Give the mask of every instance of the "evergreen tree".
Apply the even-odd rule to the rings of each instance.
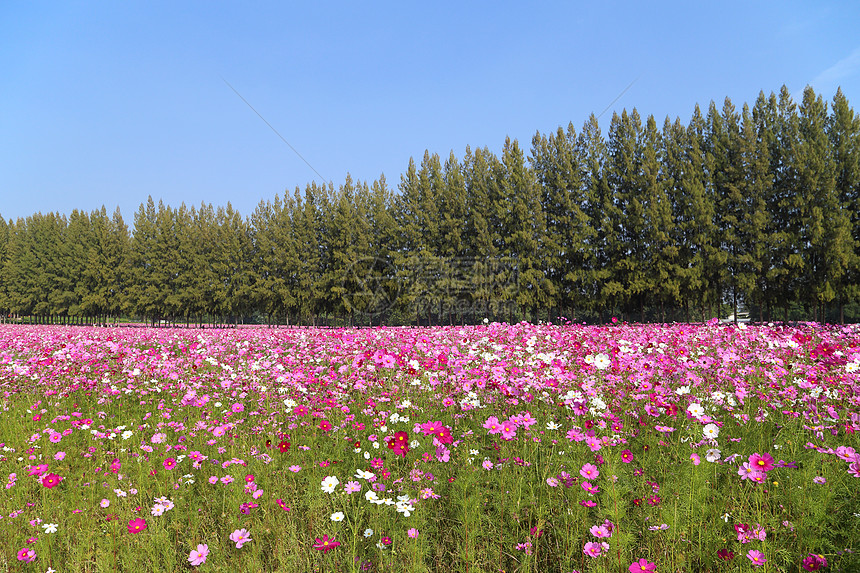
[[[745,171],[743,213],[738,222],[738,233],[742,247],[738,263],[737,284],[745,299],[759,307],[759,320],[763,320],[763,308],[768,306],[771,290],[768,285],[767,272],[773,264],[770,257],[773,226],[768,204],[773,193],[773,176],[770,170],[770,149],[773,136],[772,117],[767,108],[767,101],[762,92],[753,111],[745,104],[741,115],[740,158]]]
[[[823,320],[825,305],[836,298],[834,286],[841,281],[847,270],[853,256],[853,240],[851,236],[851,223],[847,213],[841,207],[841,202],[836,186],[836,179],[831,147],[827,132],[828,120],[827,106],[822,97],[816,95],[810,86],[804,90],[802,103],[799,110],[799,138],[797,151],[793,157],[795,163],[794,168],[799,186],[795,203],[801,219],[801,253],[804,262],[803,293],[804,300],[809,301],[815,318]]]
[[[542,192],[541,199],[542,209],[546,217],[546,231],[542,248],[542,258],[548,281],[552,284],[551,294],[546,304],[556,308],[556,315],[561,314],[559,308],[570,309],[587,304],[587,281],[593,240],[596,235],[592,222],[594,199],[590,193],[591,189],[584,183],[585,171],[584,147],[573,126],[569,124],[566,132],[561,128],[548,137],[538,134],[533,138],[532,157],[532,167]]]
[[[672,215],[672,223],[667,233],[669,243],[675,248],[676,302],[684,308],[685,320],[690,321],[690,305],[694,298],[691,275],[695,246],[690,238],[695,226],[691,216],[692,203],[691,194],[688,189],[691,168],[691,163],[686,153],[687,145],[687,131],[678,117],[672,123],[667,116],[664,122],[661,140],[662,144],[662,168],[664,188]]]
[[[672,239],[674,231],[675,221],[671,199],[668,188],[672,182],[666,180],[666,175],[663,171],[663,145],[661,133],[657,128],[656,122],[653,116],[649,116],[646,122],[640,145],[640,181],[639,185],[644,210],[645,234],[643,273],[639,280],[643,283],[647,295],[644,299],[659,304],[661,320],[665,322],[665,305],[675,303],[680,298],[680,281],[681,273],[678,265],[679,247]],[[641,319],[644,323],[644,312],[640,306]]]
[[[373,264],[369,274],[365,279],[363,290],[369,298],[368,307],[373,318],[377,318],[382,321],[389,317],[399,294],[399,287],[394,264],[397,245],[397,228],[393,213],[394,195],[387,185],[386,178],[382,174],[379,179],[373,182],[370,190],[368,214],[370,226],[370,252],[373,259]]]
[[[607,247],[609,239],[615,240],[609,217],[616,215],[607,176],[606,166],[608,154],[606,143],[601,133],[596,116],[592,113],[580,132],[579,143],[584,164],[583,171],[583,187],[585,214],[590,222],[590,237],[585,241],[583,259],[584,267],[581,272],[569,271],[566,278],[574,284],[579,284],[579,304],[592,311],[610,309],[618,293],[612,289],[605,288],[611,277],[610,261],[613,255]],[[572,314],[566,318],[574,319]]]
[[[853,251],[847,271],[834,285],[839,305],[840,321],[844,323],[844,302],[860,299],[860,261],[858,261],[858,248],[860,248],[860,118],[850,107],[840,87],[834,97],[828,124],[828,133],[832,155],[836,192],[839,198],[840,208],[848,216],[851,232],[851,244]]]
[[[621,116],[614,114],[609,128],[608,145],[607,178],[609,195],[603,198],[602,206],[604,211],[603,230],[609,275],[602,286],[602,298],[613,306],[617,304],[627,311],[638,310],[644,319],[644,305],[649,294],[645,268],[646,250],[645,242],[646,220],[645,206],[641,192],[641,149],[642,125],[638,112],[634,109],[630,115],[624,110]]]
[[[463,167],[466,192],[466,218],[464,223],[465,251],[469,261],[467,282],[471,291],[472,319],[477,321],[481,316],[494,319],[499,309],[499,300],[497,292],[502,290],[507,286],[505,280],[511,274],[503,271],[510,265],[499,257],[498,216],[495,207],[495,198],[498,190],[493,180],[498,160],[487,148],[477,148],[473,154],[467,146]]]
[[[11,306],[9,296],[9,280],[4,271],[8,263],[9,258],[11,227],[12,221],[7,222],[0,213],[0,322],[5,322],[9,317]]]
[[[801,233],[801,217],[796,196],[798,188],[796,168],[798,164],[796,157],[799,149],[799,137],[798,120],[796,107],[787,88],[782,86],[779,96],[771,96],[773,106],[776,110],[775,137],[770,155],[771,159],[771,171],[774,176],[774,191],[769,208],[775,228],[780,230],[773,238],[772,259],[773,263],[769,276],[769,283],[774,285],[776,299],[780,301],[783,308],[783,318],[787,321],[789,305],[798,300],[798,294],[801,289],[801,279],[804,273],[804,260],[800,251]]]

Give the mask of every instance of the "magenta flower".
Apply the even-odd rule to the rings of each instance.
[[[50,473],[43,478],[42,481],[43,486],[50,489],[59,484],[61,480],[60,476],[54,473]]]
[[[326,535],[323,535],[322,538],[316,538],[313,547],[314,549],[322,551],[326,553],[332,549],[340,545],[340,542],[334,540],[334,537],[330,538]]]
[[[762,454],[754,453],[748,457],[749,467],[753,470],[764,472],[771,471],[774,467],[774,458],[768,453]]]
[[[147,527],[145,519],[141,518],[137,518],[129,521],[128,526],[128,531],[131,533],[137,533],[146,529]]]
[[[823,555],[810,553],[807,557],[803,559],[802,565],[805,570],[810,571],[817,571],[826,567],[828,563],[826,559]]]
[[[763,552],[756,550],[751,550],[746,554],[747,558],[751,560],[753,567],[759,567],[768,561],[767,560]]]
[[[20,549],[17,555],[18,560],[27,563],[34,561],[36,557],[36,554],[34,550],[25,547],[25,548]]]
[[[630,573],[648,573],[656,571],[656,564],[648,561],[641,557],[638,561],[631,564],[628,569]]]
[[[201,565],[205,562],[209,552],[207,544],[198,544],[196,549],[191,550],[188,560],[191,565],[195,567]]]
[[[631,463],[633,459],[633,457],[632,452],[628,449],[626,449],[621,452],[622,461],[626,463]]]

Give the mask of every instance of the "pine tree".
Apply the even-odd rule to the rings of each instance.
[[[497,190],[493,180],[498,160],[486,147],[477,149],[473,152],[467,147],[463,163],[463,169],[466,192],[466,215],[464,223],[465,251],[469,261],[466,281],[471,292],[471,304],[472,320],[495,317],[498,307],[497,291],[504,287],[504,280],[500,272],[507,264],[499,258],[497,227],[497,215],[495,211],[494,194]]]
[[[853,250],[846,273],[834,285],[840,312],[840,322],[844,323],[844,306],[845,302],[860,298],[860,237],[860,118],[850,107],[840,87],[834,97],[828,124],[828,134],[831,148],[836,190],[839,200],[840,208],[848,217],[850,228],[850,240]]]
[[[516,140],[507,138],[495,178],[500,192],[499,211],[502,221],[503,255],[511,259],[517,275],[508,281],[509,287],[500,293],[503,300],[514,302],[519,312],[533,312],[540,307],[545,307],[552,293],[552,284],[546,277],[540,254],[546,236],[545,217],[542,208],[539,188],[526,164],[524,155]]]
[[[621,116],[614,114],[609,128],[607,174],[609,195],[603,198],[604,221],[603,225],[609,275],[603,284],[602,297],[613,306],[618,305],[625,311],[639,310],[640,316],[644,321],[644,305],[649,294],[645,268],[646,248],[645,242],[646,222],[645,206],[641,192],[641,149],[642,125],[638,112],[634,109],[630,115],[624,110]]]
[[[680,298],[680,270],[678,266],[679,247],[672,239],[674,231],[675,221],[671,199],[668,189],[673,182],[667,181],[663,168],[663,145],[661,132],[657,128],[656,122],[653,116],[648,116],[641,141],[639,154],[640,158],[639,186],[644,208],[645,230],[644,258],[640,280],[644,285],[646,294],[644,298],[660,305],[660,319],[665,322],[665,304],[671,305]],[[644,323],[644,312],[641,317]]]
[[[690,305],[694,298],[692,283],[692,267],[695,248],[691,238],[695,225],[691,215],[691,194],[688,189],[691,169],[691,163],[687,155],[687,131],[678,117],[673,123],[667,118],[664,123],[662,135],[662,167],[664,188],[672,216],[672,224],[667,234],[669,243],[675,248],[675,260],[676,285],[675,302],[683,307],[686,321],[690,321]]]
[[[615,215],[614,206],[607,176],[607,164],[608,150],[595,115],[591,114],[581,130],[578,143],[583,159],[583,192],[585,199],[583,206],[590,225],[589,237],[584,243],[583,257],[584,269],[578,273],[572,269],[565,277],[575,285],[579,283],[579,304],[591,311],[602,311],[611,307],[616,294],[610,289],[604,289],[611,277],[610,261],[612,255],[607,247],[607,240],[614,235],[608,218]],[[574,315],[566,317],[572,320]]]
[[[810,86],[804,90],[802,103],[799,110],[799,139],[794,168],[799,186],[796,205],[801,217],[801,252],[804,262],[803,296],[812,306],[813,316],[823,321],[827,303],[837,297],[833,285],[839,283],[847,270],[853,254],[853,241],[851,235],[851,223],[847,213],[842,209],[838,191],[830,141],[827,134],[828,118],[827,106],[822,97],[816,95]]]
[[[769,276],[769,282],[774,285],[776,298],[783,308],[783,319],[788,320],[788,310],[791,304],[799,300],[798,295],[801,289],[801,279],[805,271],[804,260],[800,251],[801,235],[801,218],[795,197],[798,187],[796,168],[799,139],[797,109],[787,88],[782,86],[779,96],[771,96],[773,106],[776,110],[775,137],[771,153],[771,171],[774,175],[774,189],[769,210],[774,221],[774,227],[780,231],[773,238],[772,259],[773,263]]]
[[[752,112],[745,103],[741,114],[740,157],[745,170],[743,214],[738,223],[738,233],[742,247],[738,263],[738,287],[745,299],[759,307],[759,319],[763,321],[763,309],[768,305],[771,292],[767,278],[767,271],[773,265],[770,257],[773,225],[768,207],[773,191],[773,175],[770,170],[770,148],[773,137],[772,118],[767,109],[767,101],[761,92]]]
[[[382,174],[379,179],[374,181],[370,189],[368,217],[370,224],[370,252],[373,259],[373,265],[363,286],[371,301],[368,305],[371,315],[370,319],[387,320],[396,304],[399,293],[399,287],[394,263],[397,245],[397,228],[393,213],[394,196]]]
[[[585,183],[585,149],[572,124],[568,124],[567,132],[560,128],[548,137],[537,134],[533,140],[531,164],[542,192],[541,201],[546,218],[546,231],[542,248],[542,260],[547,273],[547,279],[552,285],[547,304],[556,309],[556,315],[562,314],[561,308],[570,309],[586,306],[590,294],[586,285],[590,278],[588,274],[593,241],[596,235],[592,222],[594,199],[590,193],[591,189]]]
[[[4,271],[8,263],[9,257],[11,228],[12,222],[7,222],[0,213],[0,323],[5,322],[9,317],[11,309],[9,294],[9,280]]]

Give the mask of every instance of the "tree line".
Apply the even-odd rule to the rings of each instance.
[[[593,113],[578,132],[572,124],[553,133],[534,135],[528,156],[516,140],[507,139],[499,157],[486,148],[466,149],[463,158],[426,153],[419,164],[411,159],[395,191],[383,176],[369,184],[347,177],[341,185],[312,183],[261,203],[245,218],[230,206],[171,207],[150,198],[136,211],[131,230],[118,210],[40,214],[0,223],[0,311],[5,316],[34,316],[40,321],[67,321],[119,316],[194,322],[240,320],[314,324],[334,318],[355,323],[453,323],[491,318],[598,320],[613,313],[632,320],[708,319],[730,308],[748,307],[762,320],[788,318],[790,308],[818,320],[860,303],[860,121],[840,89],[829,104],[809,86],[797,104],[784,86],[778,94],[763,94],[739,110],[727,97],[720,109],[712,102],[704,114],[697,104],[688,124],[666,118],[661,129],[652,115],[643,120],[636,109],[613,115],[605,137]]]

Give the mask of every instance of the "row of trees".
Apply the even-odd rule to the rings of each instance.
[[[484,149],[467,149],[463,158],[425,153],[420,165],[411,160],[395,193],[382,177],[371,184],[346,179],[340,186],[312,184],[261,203],[248,218],[229,206],[170,207],[150,199],[137,210],[131,232],[119,212],[42,214],[0,224],[0,312],[55,317],[136,316],[187,320],[254,316],[311,323],[321,316],[337,315],[360,321],[479,320],[485,316],[520,318],[587,317],[610,311],[638,318],[714,317],[726,301],[756,309],[761,319],[788,312],[789,305],[803,304],[812,318],[823,318],[825,309],[857,302],[860,289],[860,121],[840,89],[829,105],[809,87],[798,106],[784,86],[778,95],[761,93],[752,107],[736,108],[728,98],[720,109],[712,102],[705,114],[697,106],[688,125],[666,119],[660,129],[652,116],[643,120],[636,110],[613,115],[605,138],[593,114],[578,133],[573,127],[534,136],[528,158],[517,141],[506,140],[500,157]]]

